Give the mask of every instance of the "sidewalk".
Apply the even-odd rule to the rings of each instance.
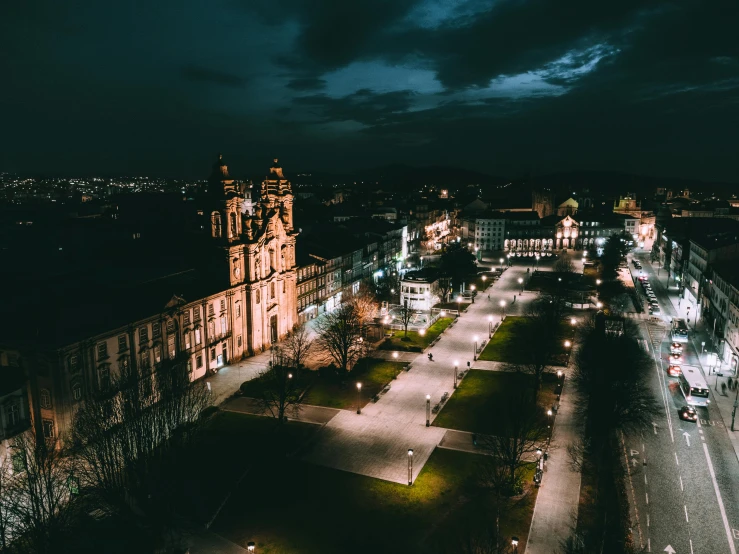
[[[574,420],[574,407],[576,400],[574,393],[569,391],[568,380],[566,379],[563,388],[555,421],[542,483],[537,498],[525,550],[525,554],[550,554],[560,551],[562,542],[570,536],[577,520],[581,480],[581,473],[570,466],[567,447],[577,440],[577,426]]]

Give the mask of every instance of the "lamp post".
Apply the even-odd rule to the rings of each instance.
[[[431,411],[430,404],[430,395],[426,394],[426,427],[430,427],[430,415]]]
[[[493,328],[493,316],[491,315],[488,316],[489,328],[489,338],[492,338]]]
[[[732,416],[731,431],[735,431],[734,425],[735,423],[735,415],[736,417],[737,408],[739,408],[739,389],[737,389],[737,392],[733,406]]]
[[[501,258],[499,259],[501,272],[502,272],[503,266],[504,258]],[[508,256],[510,262],[510,253]]]
[[[398,352],[393,352],[392,357],[395,359],[399,358],[398,357]]]
[[[412,485],[413,465],[413,450],[409,448],[408,453],[408,485],[410,486]]]
[[[511,544],[513,548],[514,553],[517,553],[518,551],[518,545],[519,541],[518,537],[514,536],[513,536],[511,540]]]
[[[510,259],[511,261],[511,255],[509,252],[507,255],[507,264],[509,268],[511,264]]]
[[[357,392],[357,414],[361,414],[361,392],[362,384],[363,383],[359,382],[356,384]]]
[[[454,384],[453,388],[455,389],[457,388],[458,380],[458,362],[456,359],[454,362]]]
[[[483,284],[485,283],[487,279],[486,275],[484,275],[481,277]]]
[[[603,282],[602,281],[601,279],[596,279],[596,285],[599,286],[601,286],[599,285]]]
[[[536,264],[535,269],[538,270],[538,263],[540,256],[538,253],[536,255],[535,253],[535,258]]]
[[[601,302],[597,302],[596,305],[597,309],[602,309],[603,305]]]
[[[420,256],[420,267],[423,268],[423,256]]]
[[[475,300],[475,295],[474,293],[476,289],[476,286],[473,284],[470,285],[471,295],[471,300],[473,304]]]
[[[477,352],[477,346],[479,338],[478,334],[473,337],[474,350],[473,351],[473,361],[476,361],[477,357],[476,358]]]
[[[519,277],[518,280],[519,285],[521,285],[521,294],[523,294],[523,278]]]
[[[502,312],[501,319],[501,324],[504,319],[506,314],[505,313],[505,308],[506,304],[505,300],[501,300],[499,304],[501,307],[501,314]]]
[[[459,294],[456,298],[456,300],[458,304],[458,315],[461,315],[461,308],[462,296],[460,295]]]
[[[251,541],[250,540],[247,544],[247,551],[250,552],[255,552],[255,542]]]

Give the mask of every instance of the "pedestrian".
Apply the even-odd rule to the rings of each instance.
[[[729,390],[733,390],[734,386],[734,383],[732,378],[730,376],[728,379],[728,386]]]
[[[721,387],[722,391],[722,394],[725,396],[727,396],[726,391],[726,383],[722,383]]]
[[[516,300],[516,296],[514,293],[513,302],[514,304]]]

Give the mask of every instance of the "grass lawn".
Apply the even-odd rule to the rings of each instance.
[[[437,448],[411,487],[304,463],[294,459],[266,460],[257,479],[246,479],[215,523],[211,530],[242,546],[254,540],[261,554],[319,553],[324,554],[379,552],[430,553],[459,552],[459,542],[494,525],[496,509],[493,495],[478,485],[476,474],[485,457]],[[505,536],[518,535],[523,541],[527,534],[535,500],[535,491],[529,488],[524,494],[500,510],[500,530]]]
[[[515,339],[517,334],[525,333],[524,327],[528,324],[529,320],[526,316],[508,316],[498,328],[490,341],[479,356],[480,360],[510,363],[527,363],[526,351],[520,347]],[[555,365],[565,365],[567,357],[567,350],[564,345],[564,341],[572,338],[572,330],[567,321],[563,320],[560,325],[557,341],[558,349],[553,352],[551,363]]]
[[[199,522],[205,522],[210,518],[241,475],[259,459],[282,458],[297,445],[305,441],[317,431],[318,426],[296,422],[287,422],[279,431],[275,419],[230,412],[217,412],[207,424],[187,455],[186,471],[173,479],[172,488],[178,512]]]
[[[461,382],[456,390],[433,422],[434,426],[484,434],[494,434],[501,425],[501,417],[505,416],[510,390],[515,387],[530,386],[534,376],[519,373],[476,370],[471,370]],[[553,374],[545,374],[537,403],[543,412],[556,403],[557,377]]]
[[[362,382],[362,388],[361,398],[363,406],[400,373],[405,363],[366,358],[360,361],[345,378],[333,376],[316,376],[302,401],[307,404],[343,409],[356,408],[357,395],[356,382]]]
[[[427,329],[423,335],[416,331],[409,330],[406,338],[403,330],[396,330],[394,336],[384,340],[379,349],[417,352],[421,352],[448,327],[454,318],[445,317],[439,319]]]

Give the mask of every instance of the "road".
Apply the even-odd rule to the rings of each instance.
[[[629,467],[627,486],[635,526],[634,541],[648,552],[673,552],[679,554],[719,553],[736,554],[739,541],[739,465],[724,424],[715,406],[697,409],[700,420],[696,423],[680,421],[676,411],[686,404],[676,379],[668,375],[666,362],[671,341],[668,321],[675,312],[666,290],[664,276],[659,280],[645,255],[636,255],[642,261],[643,271],[650,279],[665,321],[659,322],[638,321],[642,338],[654,360],[649,382],[660,405],[660,414],[654,420],[652,429],[639,436],[625,436],[620,454]],[[690,341],[684,345],[684,364],[701,368],[694,344]],[[636,289],[642,294],[641,286]]]

